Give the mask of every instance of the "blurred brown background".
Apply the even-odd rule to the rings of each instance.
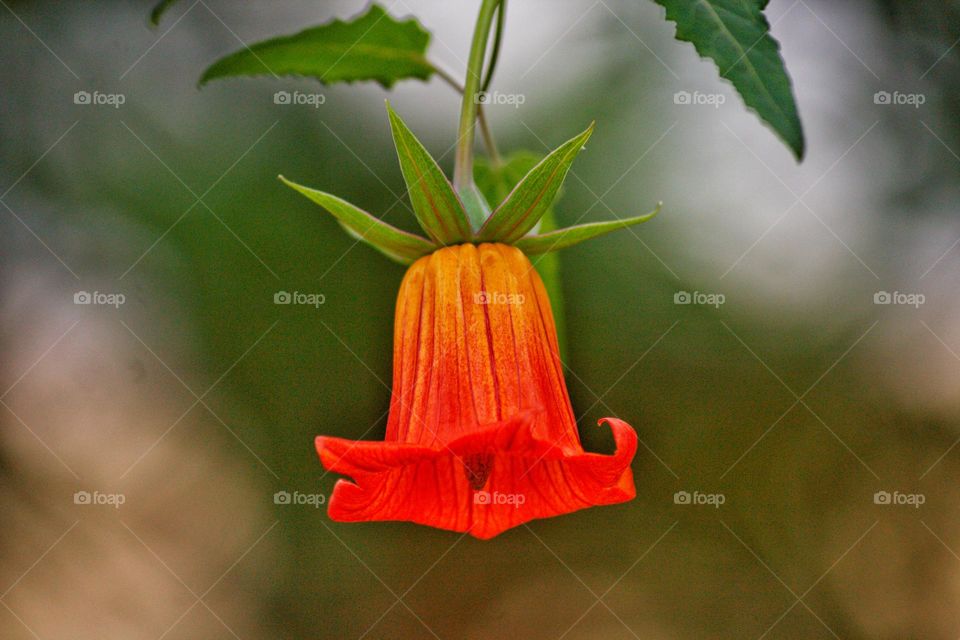
[[[0,636],[13,639],[340,638],[955,638],[960,636],[960,311],[956,294],[960,265],[960,157],[958,3],[773,1],[767,12],[791,73],[808,138],[808,158],[799,166],[688,44],[679,44],[651,1],[511,1],[496,91],[524,96],[523,104],[488,109],[502,148],[544,151],[596,120],[599,128],[571,174],[557,216],[565,223],[639,214],[663,199],[664,212],[651,223],[563,252],[568,382],[587,448],[611,446],[595,420],[613,414],[630,422],[644,440],[634,464],[639,496],[630,503],[532,523],[487,542],[404,523],[338,525],[312,504],[282,504],[328,494],[335,480],[317,462],[311,441],[316,434],[382,438],[388,405],[393,303],[403,270],[345,236],[327,216],[275,180],[277,173],[344,197],[402,226],[412,226],[378,86],[323,86],[307,81],[235,80],[196,89],[197,77],[212,60],[249,42],[359,12],[364,3],[183,1],[155,31],[145,25],[151,2],[6,2],[0,9],[1,202],[0,417]],[[389,94],[392,104],[449,170],[458,98],[437,81],[403,83]],[[461,75],[477,3],[401,1],[385,3],[394,16],[416,15],[434,35],[430,55]],[[274,305],[278,290],[323,293],[320,308]],[[324,95],[320,106],[274,104],[279,90]],[[684,104],[677,92],[709,97],[710,104]]]

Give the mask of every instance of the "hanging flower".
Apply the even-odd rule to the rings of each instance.
[[[608,456],[583,451],[563,376],[553,318],[545,288],[533,266],[520,250],[503,244],[462,245],[440,249],[411,265],[402,283],[396,309],[393,391],[385,442],[361,442],[320,436],[315,443],[325,468],[352,478],[338,481],[328,508],[331,519],[342,521],[405,520],[488,538],[532,519],[554,516],[591,506],[624,502],[636,496],[630,465],[638,440],[630,425],[609,417],[617,452]]]
[[[526,254],[546,253],[651,218],[655,213],[611,222],[586,224],[537,235],[530,233],[552,204],[573,159],[592,133],[592,126],[534,165],[491,214],[478,192],[462,201],[427,151],[393,111],[389,111],[395,142],[415,214],[428,237],[402,232],[335,196],[283,180],[334,215],[350,234],[409,267],[399,290],[395,323],[393,388],[385,441],[375,442],[319,436],[315,443],[323,466],[348,478],[337,481],[327,512],[337,521],[403,520],[470,534],[484,540],[533,519],[555,516],[592,506],[626,502],[636,495],[630,464],[637,447],[637,435],[627,423],[611,417],[600,421],[610,426],[617,450],[610,456],[583,451],[564,379],[553,315],[545,286]]]

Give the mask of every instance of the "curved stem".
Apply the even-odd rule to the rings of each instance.
[[[459,191],[465,191],[473,188],[473,145],[478,104],[478,95],[482,80],[483,68],[487,44],[494,17],[501,0],[482,0],[469,55],[463,94],[454,172],[454,186]]]
[[[498,6],[497,15],[497,21],[493,44],[493,48],[488,65],[486,77],[483,82],[481,91],[486,92],[492,81],[500,53],[503,36],[505,22],[506,0],[501,0]]]
[[[486,116],[486,112],[482,104],[477,105],[477,118],[478,122],[486,149],[491,161],[495,165],[499,165],[503,163]],[[461,95],[464,95],[464,88],[451,73],[434,62],[430,62],[435,74]]]

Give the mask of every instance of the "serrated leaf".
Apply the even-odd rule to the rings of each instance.
[[[560,250],[605,234],[650,220],[660,211],[661,206],[659,202],[655,210],[645,215],[617,220],[583,224],[533,236],[528,236],[514,243],[515,246],[530,255],[539,254]]]
[[[592,124],[584,132],[566,142],[533,167],[508,196],[496,209],[477,234],[483,240],[511,243],[521,238],[531,230],[552,205],[554,200],[573,161],[593,132],[594,125]]]
[[[717,65],[721,76],[732,83],[748,107],[754,110],[780,137],[792,150],[798,160],[802,159],[805,149],[804,135],[797,110],[790,79],[786,71],[778,43],[769,33],[769,24],[763,12],[768,0],[653,0],[666,8],[666,18],[676,23],[676,38],[680,40],[691,42],[700,56],[713,59]]]
[[[388,89],[398,80],[409,78],[428,79],[435,70],[424,56],[431,36],[416,20],[396,21],[378,4],[372,4],[366,13],[348,21],[337,20],[290,35],[259,42],[220,59],[205,71],[200,80],[201,85],[214,79],[232,76],[289,75],[312,77],[325,84],[343,81],[375,80]]]
[[[439,244],[453,244],[470,240],[473,234],[465,210],[449,181],[431,155],[388,104],[387,107],[398,158],[417,220],[429,237]]]
[[[403,231],[384,222],[344,200],[333,195],[298,184],[279,175],[281,181],[322,207],[335,217],[344,229],[353,237],[366,243],[391,258],[403,264],[410,264],[417,259],[434,251],[437,247],[423,237]]]

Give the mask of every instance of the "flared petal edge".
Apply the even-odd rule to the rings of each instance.
[[[636,492],[630,465],[637,448],[637,434],[627,423],[611,417],[599,421],[610,426],[616,447],[614,454],[606,455],[564,448],[536,436],[531,430],[537,412],[526,412],[436,447],[392,442],[355,441],[323,436],[316,438],[316,448],[324,468],[350,477],[336,482],[327,511],[332,520],[346,522],[373,521],[409,521],[446,530],[468,533],[478,539],[487,539],[530,520],[561,515],[592,506],[616,504],[634,499]],[[481,459],[488,474],[480,490],[472,485],[465,461]]]

